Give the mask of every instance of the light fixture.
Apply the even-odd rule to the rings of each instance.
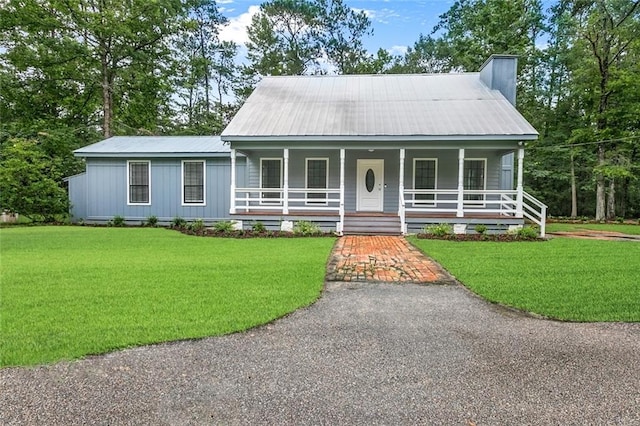
[[[368,149],[368,152],[374,152],[374,149]]]

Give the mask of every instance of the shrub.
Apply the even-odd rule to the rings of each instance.
[[[228,220],[224,220],[216,223],[213,227],[216,232],[225,233],[229,233],[234,231],[235,230],[233,222]]]
[[[154,215],[152,215],[148,217],[146,221],[146,225],[149,226],[153,227],[157,226],[158,220],[158,218]]]
[[[252,224],[252,231],[256,232],[257,233],[264,233],[267,231],[266,227],[262,222],[258,221]]]
[[[305,221],[299,221],[294,225],[293,232],[297,235],[308,236],[321,234],[322,232],[319,226],[313,222]]]
[[[123,216],[117,215],[113,217],[113,218],[111,221],[112,225],[118,227],[123,227],[125,224],[125,219]]]
[[[453,227],[449,224],[435,224],[431,225],[424,226],[424,233],[433,235],[439,237],[444,237],[453,234]]]
[[[177,217],[174,217],[171,223],[171,226],[174,228],[184,228],[187,224],[186,220],[180,217],[176,216]]]
[[[203,231],[205,227],[204,221],[201,219],[196,219],[196,220],[191,223],[190,223],[188,227],[190,231],[195,232],[197,233]]]
[[[479,225],[475,225],[474,229],[476,233],[482,235],[486,234],[487,230],[487,226],[483,224],[477,224]]]
[[[624,217],[619,217],[621,216],[617,217],[616,216],[616,220],[617,222],[622,224],[623,222],[624,224]]]
[[[528,226],[516,230],[518,231],[515,233],[518,238],[525,239],[537,239],[538,237],[538,230],[535,228]]]

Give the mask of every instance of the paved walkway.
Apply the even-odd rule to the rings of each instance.
[[[405,238],[396,236],[344,236],[338,240],[333,250],[327,269],[327,281],[343,281],[347,282],[358,281],[420,283],[447,283],[452,282],[452,278],[436,263],[407,242]]]

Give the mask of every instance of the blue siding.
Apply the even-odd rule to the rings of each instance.
[[[86,172],[84,176],[86,187],[86,201],[84,209],[80,208],[81,178],[70,178],[70,195],[73,199],[72,214],[76,221],[80,219],[99,222],[112,219],[116,215],[124,216],[127,221],[142,221],[152,215],[157,216],[160,221],[168,221],[177,216],[190,220],[200,218],[206,221],[214,221],[229,218],[230,180],[230,158],[206,158],[206,187],[205,206],[183,206],[181,200],[182,189],[181,166],[183,159],[151,158],[135,160],[147,160],[151,162],[151,205],[127,205],[127,159],[88,158]],[[238,157],[237,166],[239,185],[244,185],[244,160]]]

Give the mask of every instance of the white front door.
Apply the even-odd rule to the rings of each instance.
[[[357,159],[357,200],[356,207],[357,211],[383,212],[384,188],[384,159]]]

